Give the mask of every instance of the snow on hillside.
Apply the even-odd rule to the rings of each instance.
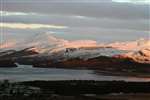
[[[84,48],[67,48],[65,49],[60,51],[54,54],[56,55],[60,55],[67,59],[72,58],[79,58],[87,60],[86,59],[97,57],[100,56],[112,56],[122,54],[126,53],[125,52],[125,51],[113,49],[114,48],[98,48],[92,49],[94,48],[89,49],[88,47],[88,49]]]
[[[148,49],[143,49],[138,51],[132,52],[127,53],[122,55],[122,57],[125,57],[132,58],[134,61],[142,63],[150,63],[150,48],[146,48]]]
[[[1,44],[0,46],[0,50],[7,50],[11,49],[16,50],[21,50],[26,48],[33,47],[37,49],[40,53],[49,52],[56,52],[62,50],[64,50],[66,48],[73,48],[86,47],[90,47],[97,46],[96,41],[90,40],[82,40],[70,41],[52,36],[51,35],[50,33],[45,33],[41,34],[37,34],[31,37],[32,38],[25,39],[21,41],[17,41],[17,39],[15,42],[10,40],[5,43]]]
[[[6,44],[2,44],[0,47],[1,52],[2,51],[11,50],[22,50],[26,48],[32,47],[33,48],[29,48],[34,51],[39,52],[41,56],[49,56],[53,54],[54,54],[59,57],[62,56],[65,58],[75,58],[77,57],[85,59],[92,58],[102,55],[103,56],[111,56],[120,55],[123,57],[128,57],[134,59],[135,61],[142,62],[150,62],[150,40],[146,39],[141,39],[134,41],[122,42],[118,42],[107,44],[102,43],[100,44],[95,41],[91,40],[80,40],[70,41],[52,36],[50,33],[44,33],[42,34],[35,34],[37,35],[30,37],[32,38],[25,39],[21,41],[14,41],[9,40]]]
[[[128,53],[123,54],[119,55],[123,58],[130,58],[137,62],[144,63],[150,63],[150,40],[148,39],[139,39],[139,40],[127,42],[117,43],[113,43],[109,45],[111,47],[122,50],[128,50]]]

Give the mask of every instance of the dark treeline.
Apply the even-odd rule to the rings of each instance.
[[[40,87],[44,94],[49,94],[49,93],[53,94],[66,95],[73,95],[90,94],[101,94],[118,93],[150,93],[150,82],[133,82],[115,81],[98,81],[78,80],[70,80],[66,81],[38,81],[22,82],[21,84],[29,86]]]

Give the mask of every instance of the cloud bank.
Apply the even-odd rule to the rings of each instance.
[[[34,15],[38,15],[35,13],[30,13],[18,12],[14,12],[4,11],[0,11],[0,15],[3,17],[4,16],[21,16]]]
[[[46,28],[59,29],[64,29],[69,27],[66,26],[52,25],[46,24],[30,24],[16,23],[0,23],[0,28],[6,28],[19,29],[33,29]]]
[[[30,37],[31,34],[36,33],[44,33],[48,31],[54,31],[56,32],[55,36],[56,36],[71,40],[82,39],[90,39],[103,42],[125,41],[136,40],[134,39],[144,38],[148,37],[149,31],[149,23],[150,17],[148,11],[149,13],[149,5],[146,4],[128,3],[112,2],[112,0],[60,0],[46,0],[10,0],[4,0],[6,1],[2,2],[3,6],[2,13],[3,17],[1,21],[1,22],[6,23],[12,23],[12,27],[14,22],[15,23],[21,23],[26,24],[24,23],[36,24],[62,26],[66,26],[70,28],[57,28],[60,30],[55,30],[56,28],[51,28],[46,26],[41,26],[47,28],[28,28],[28,30],[20,30],[26,28],[11,28],[5,27],[4,32],[4,33],[8,33],[16,35],[18,38],[18,33],[20,34],[24,34],[29,37]]]

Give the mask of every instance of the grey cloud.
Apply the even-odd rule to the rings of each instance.
[[[144,31],[131,30],[121,29],[114,29],[98,28],[71,28],[73,29],[66,30],[65,29],[64,34],[57,34],[59,35],[55,34],[58,36],[62,36],[63,38],[67,37],[69,39],[78,39],[76,38],[85,39],[91,39],[96,40],[100,42],[108,42],[121,41],[136,40],[140,38],[149,38],[149,33]],[[72,33],[71,36],[72,37],[68,37],[70,33]]]
[[[73,16],[54,15],[34,15],[31,15],[27,16],[4,16],[3,18],[3,22],[6,22],[11,23],[9,22],[16,23],[25,23],[46,24],[50,24],[66,26],[73,27],[80,27],[85,28],[94,27],[115,29],[125,29],[136,30],[145,31],[149,31],[149,24],[148,20],[125,20],[105,18],[96,18],[90,17],[84,18],[80,18]]]
[[[69,3],[62,2],[58,3],[54,2],[35,2],[31,1],[33,2],[12,2],[14,3],[7,2],[3,2],[3,10],[10,11],[14,11],[29,12],[33,12],[50,14],[54,14],[71,15],[77,15],[93,17],[100,18],[104,18],[121,19],[150,19],[149,13],[149,5],[140,5],[125,3],[104,2],[100,2],[94,3],[95,2],[89,3],[75,3],[67,2]]]
[[[74,0],[72,0],[69,2],[66,0],[61,0],[61,2],[58,1],[60,0],[51,0],[48,2],[45,0],[38,0],[41,2],[30,0],[2,0],[4,1],[2,5],[3,6],[1,10],[7,11],[18,12],[31,12],[39,14],[44,14],[44,16],[36,15],[37,16],[32,15],[26,16],[6,16],[2,18],[1,22],[28,23],[35,23],[48,24],[61,25],[70,26],[68,27],[70,28],[61,30],[49,29],[26,30],[12,29],[3,29],[4,33],[11,34],[13,35],[8,35],[4,36],[9,39],[9,38],[14,37],[20,38],[23,37],[29,37],[33,35],[31,34],[42,33],[51,31],[58,34],[56,34],[56,36],[71,40],[76,39],[91,39],[99,41],[106,42],[119,41],[134,40],[138,39],[142,37],[144,38],[148,38],[148,32],[150,29],[149,23],[150,19],[149,10],[149,5],[140,5],[125,3],[115,3],[110,1],[112,0],[95,0],[91,3],[90,0],[81,0],[87,2],[74,2]],[[83,16],[87,18],[89,19],[79,18],[75,18],[72,16]],[[99,2],[99,1],[103,1],[104,2]],[[54,15],[56,16],[51,16]]]

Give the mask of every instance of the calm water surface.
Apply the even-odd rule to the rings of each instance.
[[[22,81],[39,80],[117,80],[134,81],[150,81],[150,78],[144,78],[128,77],[111,76],[98,75],[93,72],[95,71],[89,70],[80,70],[64,69],[48,68],[32,68],[32,66],[25,66],[21,65],[21,66],[14,68],[0,68],[0,80],[9,79],[7,80],[14,81]]]

